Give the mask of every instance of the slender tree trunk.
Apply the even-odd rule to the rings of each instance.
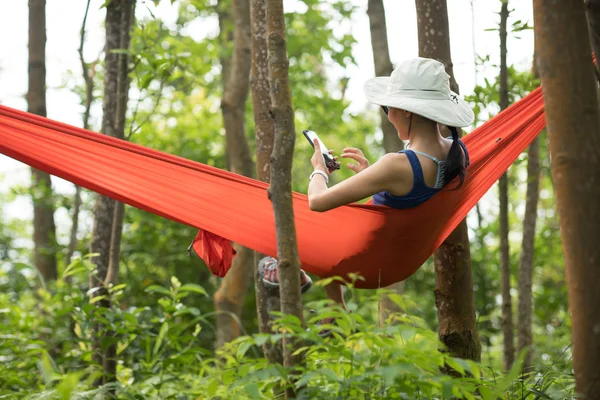
[[[72,226],[71,224],[70,236],[67,254],[66,261],[66,265],[69,265],[72,261],[74,253],[77,247],[78,242],[77,233],[79,225],[79,217],[82,203],[81,194],[81,187],[76,185],[75,188],[75,193],[73,197]],[[67,277],[67,278],[70,283],[70,277]]]
[[[518,312],[518,351],[520,352],[532,345],[532,283],[535,248],[534,250],[536,225],[537,219],[537,209],[539,194],[539,176],[540,172],[539,159],[539,138],[536,138],[530,145],[528,150],[527,183],[526,205],[523,226],[522,251],[521,250],[519,269]],[[527,351],[522,371],[527,372],[531,369],[532,363],[533,351]]]
[[[105,68],[102,132],[107,135],[119,138],[124,138],[124,128],[129,86],[129,58],[127,54],[114,51],[121,49],[128,49],[130,41],[130,30],[133,22],[134,0],[113,0],[107,5],[106,26]],[[94,224],[90,249],[90,253],[100,253],[91,259],[97,269],[94,274],[90,275],[90,288],[94,290],[93,296],[107,295],[106,288],[108,284],[116,282],[118,274],[120,238],[121,234],[124,209],[122,204],[116,205],[114,200],[98,195],[94,212]],[[101,345],[103,337],[107,338],[115,334],[96,325],[93,341],[93,360],[98,364],[103,366],[103,382],[97,381],[96,385],[116,381],[116,347],[113,343],[104,350]],[[100,307],[110,308],[110,302],[108,298],[96,303]]]
[[[56,258],[57,246],[55,233],[54,210],[51,179],[50,174],[31,168],[31,192],[34,211],[33,215],[34,229],[33,239],[34,243],[34,264],[45,281],[55,280],[57,276],[57,265]],[[46,88],[45,84],[46,76],[45,54],[46,48],[46,16],[45,12],[46,0],[29,0],[29,35],[28,90],[27,95],[28,111],[41,116],[46,116]]]
[[[540,176],[541,172],[540,165],[540,140],[537,136],[529,146],[528,155],[526,206],[523,225],[522,251],[520,256],[519,273],[518,308],[518,351],[520,352],[533,344],[532,337],[532,285],[535,249],[535,236],[539,195]],[[522,371],[526,373],[531,371],[533,352],[531,348],[526,354]],[[532,66],[532,73],[535,79],[539,78],[535,48]]]
[[[376,76],[389,76],[393,70],[393,66],[390,60],[388,45],[386,21],[383,0],[369,0],[367,13],[370,21],[371,44],[373,55]],[[392,124],[388,121],[387,115],[380,109],[381,124],[381,128],[383,135],[383,146],[386,152],[396,152],[402,150],[404,146]]]
[[[273,152],[271,158],[271,186],[269,190],[269,196],[272,202],[275,216],[279,268],[281,313],[297,317],[303,324],[303,318],[300,287],[300,262],[297,250],[296,233],[291,193],[291,171],[295,140],[294,114],[288,75],[289,62],[287,55],[283,0],[267,0],[267,19],[268,23],[267,38],[269,62],[269,77],[271,92],[271,114],[274,120],[275,135]],[[298,343],[284,336],[283,347],[284,366],[290,367],[302,362],[302,355],[293,355]],[[291,389],[286,391],[286,397],[296,397]]]
[[[267,29],[266,0],[251,0],[251,20],[252,38],[251,45],[252,51],[251,78],[252,98],[255,126],[256,144],[257,178],[264,182],[270,182],[270,158],[273,150],[274,134],[274,122],[269,113],[271,102],[270,94],[268,53],[266,35]],[[271,333],[269,312],[280,311],[280,301],[278,292],[268,291],[263,284],[261,275],[258,269],[259,261],[265,256],[259,253],[254,253],[254,277],[259,327],[261,333]],[[272,363],[283,364],[281,347],[266,342],[263,348],[267,360]]]
[[[249,89],[249,79],[251,56],[250,29],[250,7],[249,0],[233,0],[231,10],[234,31],[233,35],[234,47],[233,56],[224,70],[229,74],[223,76],[224,92],[221,107],[226,135],[228,163],[229,168],[234,172],[251,178],[254,166],[245,134],[244,121],[245,105]],[[217,313],[217,333],[216,344],[217,348],[239,336],[241,331],[239,324],[243,306],[244,299],[247,293],[252,273],[253,256],[251,250],[236,244],[237,255],[233,260],[231,269],[222,281],[220,287],[214,295],[214,302]],[[223,25],[221,31],[226,32]]]
[[[481,347],[477,330],[471,268],[470,250],[466,220],[463,220],[442,244],[435,253],[434,257],[436,281],[435,295],[438,312],[438,332],[439,338],[447,347],[451,354],[458,357],[476,360],[480,359]],[[452,64],[450,52],[448,17],[446,0],[416,0],[419,44],[419,56],[436,59],[445,64],[446,71],[451,77],[450,81],[451,89],[458,93],[458,86],[453,76]]]
[[[388,45],[386,21],[383,0],[369,0],[367,13],[370,21],[371,44],[373,55],[376,76],[389,76],[393,70],[393,66],[390,60]],[[380,125],[383,135],[383,146],[386,153],[396,152],[404,148],[404,144],[399,138],[397,131],[389,121],[383,110],[379,110],[381,121]],[[401,308],[389,296],[385,295],[381,299],[379,305],[379,325],[383,326],[388,317],[392,314],[402,312]],[[398,282],[385,288],[394,293],[401,294],[404,287],[404,282]]]
[[[514,361],[514,333],[512,303],[511,290],[511,275],[510,254],[509,241],[508,237],[509,233],[509,221],[508,174],[505,172],[501,177],[499,181],[499,240],[500,262],[502,309],[501,323],[504,341],[503,357],[504,369],[509,370]]]
[[[89,119],[93,97],[93,90],[94,86],[93,77],[93,69],[90,69],[84,58],[83,53],[85,41],[86,26],[91,0],[88,0],[80,32],[80,45],[78,50],[79,58],[82,69],[82,74],[85,84],[85,96],[83,100],[84,105],[83,126],[84,129],[89,129]],[[72,223],[66,261],[67,266],[71,262],[78,243],[77,234],[79,223],[79,216],[82,203],[81,194],[81,187],[76,185],[75,188],[76,189],[73,201]],[[71,277],[68,277],[69,283]]]
[[[600,390],[600,291],[600,247],[597,240],[600,235],[600,135],[599,106],[596,90],[593,68],[589,61],[591,49],[589,44],[584,3],[565,0],[534,0],[535,36],[539,71],[543,87],[548,134],[550,141],[552,175],[555,187],[563,243],[572,326],[573,358],[577,397],[587,399],[596,399]]]
[[[499,228],[500,250],[501,291],[502,299],[502,320],[501,324],[504,338],[504,347],[503,358],[505,370],[509,370],[514,362],[514,333],[512,303],[511,292],[511,273],[510,258],[509,235],[509,213],[508,174],[506,171],[499,180]],[[509,16],[508,5],[508,0],[504,0],[501,7],[500,18],[500,87],[499,93],[501,110],[505,109],[509,106],[508,89],[507,50],[507,21]]]
[[[418,30],[419,56],[438,60],[444,64],[447,72],[450,76],[450,88],[458,94],[459,88],[453,73],[453,64],[451,59],[448,16],[446,0],[416,0],[417,24]]]

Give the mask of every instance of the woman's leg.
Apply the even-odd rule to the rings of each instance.
[[[338,303],[346,310],[346,305],[344,299],[343,293],[343,289],[342,285],[336,282],[333,282],[325,286],[325,291],[328,298]]]

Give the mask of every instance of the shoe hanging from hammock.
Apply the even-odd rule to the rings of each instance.
[[[273,210],[267,195],[268,184],[223,170],[128,142],[78,128],[0,105],[0,152],[31,166],[132,206],[199,229],[193,248],[215,275],[224,276],[230,266],[233,255],[232,241],[276,258],[277,252]],[[539,88],[467,135],[463,140],[468,149],[471,160],[464,186],[455,191],[443,190],[425,203],[413,209],[400,210],[369,204],[350,204],[320,214],[309,210],[307,195],[292,193],[299,254],[303,269],[320,277],[359,275],[365,280],[357,282],[357,287],[368,288],[382,287],[407,278],[420,267],[545,126],[541,89]]]

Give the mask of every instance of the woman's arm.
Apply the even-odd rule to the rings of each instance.
[[[330,188],[328,188],[324,177],[320,175],[315,175],[309,184],[308,193],[309,205],[311,210],[321,212],[362,200],[379,192],[389,190],[393,185],[391,180],[399,181],[404,175],[404,171],[406,167],[411,168],[405,155],[394,153],[390,153],[385,155],[378,161],[361,172],[337,184]],[[317,169],[321,166],[317,165],[314,167]]]

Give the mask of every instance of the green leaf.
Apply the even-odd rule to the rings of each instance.
[[[91,298],[89,302],[90,304],[94,304],[102,300],[107,298],[106,294],[101,296],[98,296]]]
[[[453,397],[453,385],[452,381],[444,381],[442,384],[442,394],[444,398],[449,398]]]
[[[71,396],[74,391],[79,383],[81,376],[86,372],[82,371],[71,373],[64,377],[59,385],[57,385],[56,390],[59,394],[62,400],[67,400],[71,399]]]
[[[123,316],[124,320],[128,323],[132,325],[136,325],[138,321],[136,317],[133,315],[129,313],[124,313]]]
[[[464,367],[460,364],[460,361],[454,358],[450,357],[448,357],[445,361],[451,368],[462,375],[466,374],[465,373]]]
[[[320,372],[330,380],[334,382],[336,382],[340,381],[340,379],[334,371],[329,368],[325,367],[326,368],[322,368],[318,371]]]
[[[507,390],[519,376],[521,373],[522,367],[526,353],[526,350],[522,350],[518,358],[514,363],[507,375],[502,378],[497,385],[497,390],[503,392]]]
[[[194,331],[192,335],[195,337],[199,334],[201,330],[201,326],[200,324],[196,324]]]
[[[47,385],[54,381],[58,378],[58,374],[52,361],[52,360],[48,354],[44,352],[41,354],[41,358],[38,363],[39,368],[42,376]]]
[[[251,342],[247,341],[245,341],[240,344],[237,350],[236,354],[239,359],[243,358],[246,353],[251,346]]]
[[[165,321],[162,325],[158,336],[156,341],[154,345],[153,354],[155,356],[156,356],[164,340],[164,338],[167,333],[169,328],[169,324]]]
[[[172,295],[172,293],[167,289],[161,286],[157,285],[151,285],[145,289],[146,292],[151,293],[158,293],[171,297]]]
[[[140,80],[139,87],[141,89],[147,89],[154,78],[153,75],[147,74],[148,75],[144,75]]]
[[[489,388],[484,386],[481,386],[477,389],[479,389],[479,393],[480,393],[484,400],[494,400],[497,398],[496,397]]]
[[[176,276],[172,276],[171,279],[171,284],[175,291],[179,291],[177,290],[180,289],[181,285],[181,283],[177,277]]]
[[[211,383],[208,384],[207,393],[209,398],[210,398],[214,397],[217,392],[218,388],[219,388],[220,384],[219,380],[216,379],[209,382]]]
[[[189,283],[180,287],[179,290],[181,292],[193,292],[201,294],[208,297],[208,294],[205,289],[201,286],[196,284]]]
[[[253,399],[260,399],[260,391],[257,384],[252,382],[246,385],[246,391],[250,396]]]
[[[113,293],[123,289],[128,285],[125,284],[119,284],[109,289],[110,292]]]

